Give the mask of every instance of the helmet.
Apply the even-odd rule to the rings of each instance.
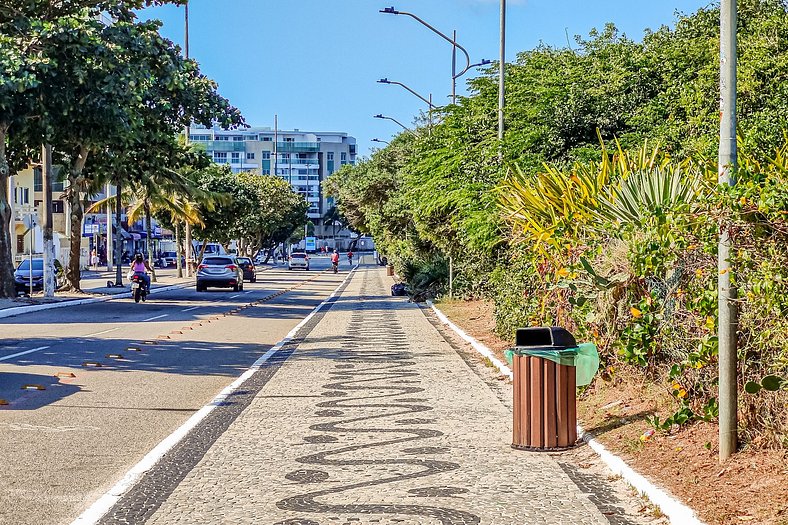
[[[140,253],[136,253],[134,258],[136,262],[143,262],[143,255]]]

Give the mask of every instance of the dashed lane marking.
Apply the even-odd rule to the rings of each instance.
[[[230,299],[232,299],[236,298],[240,296],[240,294],[237,294],[230,297]]]
[[[119,330],[119,326],[115,328],[109,329],[89,334],[88,334],[81,337],[90,337],[99,335],[104,334],[118,330]]]
[[[197,306],[187,308],[180,311],[185,312],[191,311],[197,309],[201,307],[201,305]]]
[[[50,346],[43,346],[37,348],[17,353],[2,357],[0,357],[0,362],[8,360],[28,354],[43,350],[50,348]]]
[[[169,314],[161,314],[163,315],[155,316],[144,320],[141,322],[145,322],[154,320],[169,316],[167,315]]]

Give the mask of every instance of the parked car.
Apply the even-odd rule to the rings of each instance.
[[[160,259],[159,257],[158,263],[161,268],[166,268],[177,265],[177,252],[174,251],[162,252]],[[185,258],[181,257],[182,266],[185,266]]]
[[[308,271],[309,269],[309,258],[307,254],[303,252],[297,252],[291,254],[288,261],[288,270],[291,270],[295,268],[302,268]]]
[[[243,279],[248,281],[252,283],[256,283],[256,269],[254,264],[251,258],[247,257],[236,257],[239,267],[242,269]]]
[[[196,291],[200,292],[206,290],[209,286],[214,287],[230,287],[235,291],[239,291],[243,290],[243,276],[242,271],[235,257],[229,256],[207,256],[202,261],[197,270],[196,281]]]
[[[30,278],[31,274],[30,267],[30,259],[25,259],[21,260],[14,273],[15,286],[17,293],[25,293],[30,290]],[[32,258],[32,274],[33,290],[43,290],[44,286],[44,261],[42,257]],[[58,286],[57,274],[60,264],[57,260],[55,263],[56,268],[55,285],[56,289]]]

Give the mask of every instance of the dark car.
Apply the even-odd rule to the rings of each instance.
[[[209,286],[214,287],[232,287],[235,292],[243,290],[243,276],[234,256],[211,256],[204,258],[198,268],[196,279],[196,289],[198,292],[205,291]]]
[[[31,274],[30,267],[30,259],[24,259],[19,264],[14,273],[15,286],[18,293],[24,293],[30,290],[30,278]],[[33,290],[43,290],[44,286],[44,261],[41,257],[32,259],[32,278]],[[55,289],[58,285],[56,275],[55,280]],[[59,264],[60,263],[56,262],[56,271]]]
[[[160,267],[165,268],[177,265],[177,253],[173,251],[168,251],[162,253],[157,262]],[[185,258],[181,257],[182,266],[185,266]]]
[[[247,257],[236,257],[236,260],[243,273],[243,279],[248,281],[252,283],[256,283],[256,268],[251,258]]]

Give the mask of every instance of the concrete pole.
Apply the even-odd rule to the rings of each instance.
[[[188,221],[186,221],[185,228],[185,253],[187,276],[192,278],[194,270],[194,266],[191,262],[193,257],[192,253],[193,251],[191,225]],[[187,2],[184,6],[185,8],[185,20],[184,46],[185,58],[189,59],[190,54],[189,45],[189,6]],[[185,132],[185,142],[188,146],[190,139],[190,127],[186,125]],[[179,259],[180,248],[175,252]]]
[[[113,267],[113,243],[112,220],[112,208],[108,201],[107,203],[106,212],[106,222],[107,226],[106,241],[106,250],[107,271],[112,271]],[[111,185],[108,183],[106,186],[106,197],[109,198],[110,196]]]
[[[8,198],[11,210],[9,229],[11,242],[11,254],[12,264],[15,264],[17,252],[16,249],[17,244],[16,223],[16,197],[15,176],[11,174],[8,178]]]
[[[456,104],[456,46],[457,48],[456,40],[456,30],[453,31],[452,44],[453,44],[452,51],[452,104]]]
[[[503,154],[504,122],[505,90],[505,44],[506,22],[506,0],[501,0],[500,7],[500,47],[499,70],[499,90],[498,113],[498,129],[499,151],[499,161],[502,160]]]
[[[453,300],[453,257],[450,256],[449,259],[449,300]]]
[[[42,148],[42,161],[41,165],[42,173],[42,201],[43,211],[42,215],[43,239],[44,289],[44,297],[54,297],[55,289],[55,251],[53,235],[52,202],[52,145],[44,145]]]
[[[121,233],[122,229],[122,209],[121,196],[122,190],[119,178],[116,188],[115,213],[115,220],[117,231],[115,246],[115,259],[116,263],[115,268],[116,273],[115,282],[115,286],[118,287],[123,286],[122,273],[122,250],[123,238]]]
[[[737,361],[737,330],[736,290],[731,283],[732,266],[730,262],[731,244],[728,230],[721,224],[718,251],[718,298],[719,380],[719,461],[726,461],[737,449],[737,406],[738,400]],[[718,181],[720,185],[734,185],[737,156],[736,131],[737,29],[737,0],[722,0],[720,16],[720,136],[718,164]]]

